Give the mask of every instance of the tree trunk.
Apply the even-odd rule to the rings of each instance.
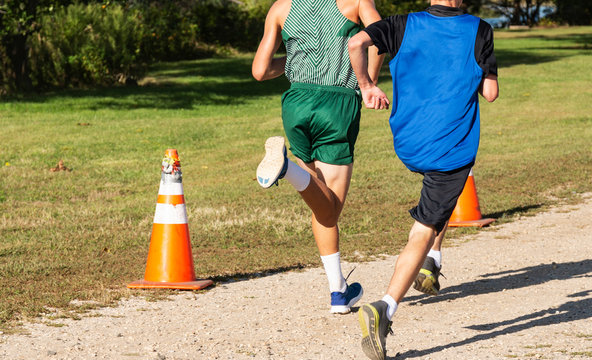
[[[9,54],[12,65],[13,79],[15,88],[18,90],[30,90],[32,86],[28,65],[27,48],[27,36],[20,34],[11,36],[11,45],[9,49]]]
[[[521,25],[522,23],[521,19],[522,13],[521,0],[514,0],[513,3],[513,10],[512,15],[510,20],[510,24],[515,25]]]

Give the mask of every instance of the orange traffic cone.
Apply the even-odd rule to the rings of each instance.
[[[160,185],[155,213],[144,280],[135,281],[127,285],[128,288],[159,288],[200,290],[214,283],[210,280],[196,280],[194,274],[194,268],[187,220],[187,216],[183,193],[182,176],[177,149],[167,149],[163,160]]]
[[[481,215],[480,208],[475,185],[472,168],[471,170],[464,188],[458,200],[455,208],[450,218],[448,226],[453,227],[482,227],[490,224],[495,221],[495,219],[487,218],[483,219]]]

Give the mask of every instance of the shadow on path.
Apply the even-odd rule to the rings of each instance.
[[[221,285],[225,283],[229,283],[241,281],[246,281],[259,278],[263,278],[274,275],[291,271],[298,270],[302,270],[307,268],[308,266],[300,264],[296,264],[291,266],[286,266],[268,269],[257,272],[247,273],[234,273],[234,274],[209,277],[209,279],[213,280],[216,285]]]
[[[503,335],[513,334],[518,332],[540,326],[546,326],[585,319],[592,318],[592,298],[587,298],[579,300],[567,302],[557,307],[553,307],[530,314],[524,315],[517,318],[496,323],[477,325],[466,327],[473,330],[485,332],[456,342],[435,346],[427,349],[419,350],[410,350],[403,353],[399,353],[391,359],[404,359],[421,357],[451,348],[458,347]],[[570,295],[570,297],[582,297],[589,295],[590,291],[586,291]],[[489,331],[496,328],[500,328],[499,330]]]
[[[427,304],[453,300],[469,296],[498,292],[507,289],[515,289],[539,285],[552,280],[564,280],[579,277],[592,278],[592,260],[588,260],[569,262],[559,264],[553,263],[527,267],[521,269],[482,274],[478,280],[443,289],[440,295],[433,297],[428,297],[424,295],[408,297],[404,300],[412,305],[418,303]],[[456,342],[440,345],[425,349],[411,350],[398,354],[390,359],[402,359],[422,357],[453,347],[458,347],[499,336],[515,333],[535,327],[544,326],[592,318],[592,296],[592,290],[587,290],[569,295],[568,297],[581,299],[567,302],[561,305],[521,316],[513,319],[492,323],[467,326],[467,329],[478,331],[482,333]]]
[[[531,210],[539,209],[544,205],[540,204],[535,204],[533,205],[521,206],[512,208],[502,211],[491,213],[485,214],[484,213],[483,218],[490,218],[499,219],[503,217],[510,217],[516,214],[522,214],[527,213]]]
[[[438,296],[419,295],[406,297],[404,301],[413,305],[417,303],[428,304],[459,299],[464,297],[491,293],[537,285],[553,280],[562,280],[582,276],[592,278],[592,258],[587,260],[577,261],[558,264],[554,263],[525,267],[525,268],[494,273],[488,273],[478,276],[477,280],[450,287],[444,287]]]

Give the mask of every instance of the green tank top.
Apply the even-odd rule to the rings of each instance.
[[[344,87],[354,89],[358,89],[358,84],[350,62],[347,45],[349,39],[360,31],[360,26],[345,17],[338,8],[335,0],[292,0],[290,10],[282,31],[282,36],[287,52],[287,59],[285,69],[286,76],[291,83],[307,83],[319,85]]]

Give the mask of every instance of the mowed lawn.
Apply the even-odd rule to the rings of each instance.
[[[143,277],[160,177],[160,163],[166,148],[176,148],[180,154],[196,276],[216,280],[321,265],[309,226],[309,211],[292,188],[285,183],[264,191],[255,182],[255,169],[264,153],[263,145],[266,137],[283,134],[280,112],[280,95],[289,85],[283,78],[259,84],[250,77],[251,53],[236,57],[158,64],[138,87],[63,91],[0,99],[0,327],[7,329],[27,318],[52,309],[73,310],[68,317],[94,304],[106,304],[129,294],[161,295],[162,291],[128,291],[125,284]],[[483,216],[497,218],[496,225],[523,214],[532,214],[560,201],[577,201],[579,195],[592,189],[592,26],[496,33],[496,51],[500,68],[500,98],[491,105],[481,100],[482,128],[481,145],[474,171]],[[341,251],[346,260],[365,260],[380,254],[395,254],[404,246],[412,220],[406,211],[417,203],[422,177],[405,169],[393,152],[387,112],[364,110],[351,189],[341,223]],[[390,94],[390,76],[385,65],[380,85]],[[477,230],[451,230],[448,237],[457,237]],[[74,299],[94,301],[82,308],[70,304]],[[61,159],[68,170],[51,172]],[[513,239],[499,239],[510,247]]]

